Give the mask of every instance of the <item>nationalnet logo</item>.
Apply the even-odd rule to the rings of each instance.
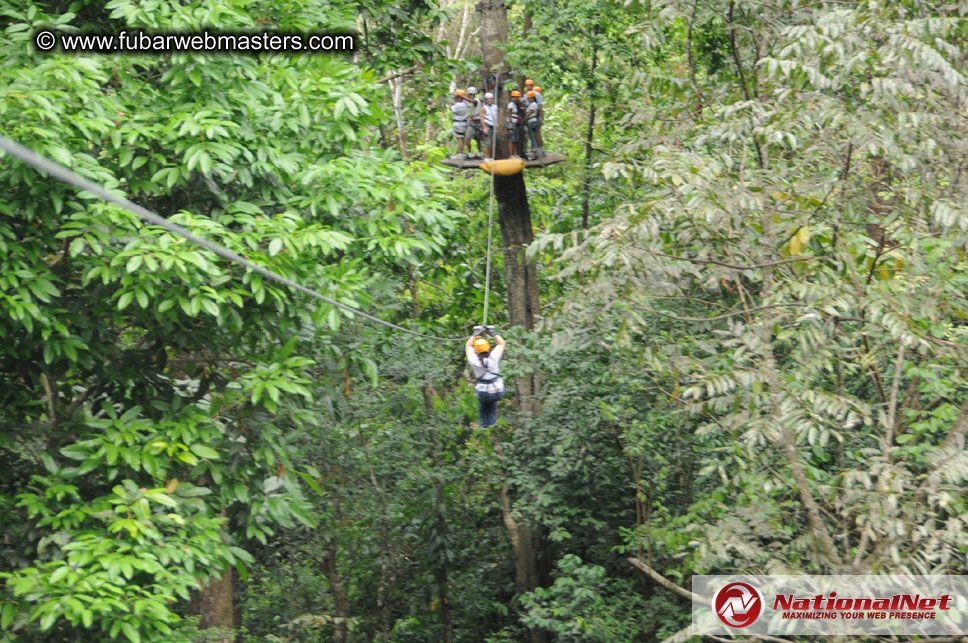
[[[713,599],[713,606],[720,621],[732,628],[741,628],[750,626],[758,619],[763,610],[764,599],[759,590],[752,585],[742,582],[733,582],[725,585],[717,592]]]
[[[956,635],[968,633],[968,576],[804,576],[693,576],[693,592],[698,598],[693,605],[693,635],[735,633],[737,629],[749,634],[833,635],[840,634],[889,634]]]

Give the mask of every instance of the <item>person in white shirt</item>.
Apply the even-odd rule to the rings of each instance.
[[[494,102],[494,94],[489,92],[484,94],[485,103],[482,108],[483,117],[482,122],[482,133],[484,141],[485,153],[485,161],[493,161],[493,149],[494,131],[496,127],[497,115],[497,106]]]
[[[465,100],[465,94],[464,90],[459,89],[454,92],[455,102],[451,104],[451,108],[453,124],[453,132],[458,144],[458,152],[455,158],[461,160],[466,158],[464,151],[465,138],[468,122],[468,104]]]
[[[518,149],[524,146],[523,135],[522,122],[525,106],[522,100],[521,93],[516,90],[511,90],[511,102],[509,102],[507,109],[507,121],[508,139],[510,151],[509,158],[521,158],[518,154]]]
[[[480,427],[485,428],[496,423],[497,419],[497,403],[504,396],[505,386],[499,372],[500,361],[504,354],[506,344],[501,336],[493,333],[493,327],[487,327],[488,331],[492,333],[497,346],[492,349],[487,339],[483,337],[484,331],[482,327],[478,327],[465,344],[465,355],[476,379],[475,389],[478,400]]]
[[[477,89],[472,86],[466,90],[465,99],[468,103],[468,124],[465,135],[465,143],[467,154],[467,158],[481,158],[482,146],[482,102],[476,98]],[[471,141],[476,141],[477,152],[472,155],[472,150]]]

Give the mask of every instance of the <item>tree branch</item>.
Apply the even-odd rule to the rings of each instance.
[[[778,643],[794,643],[790,640],[766,635],[744,635],[747,639],[751,639],[775,642]],[[720,637],[708,634],[703,634],[704,637],[717,641],[728,643],[735,643],[742,639]]]
[[[797,262],[826,259],[828,258],[824,256],[804,256],[792,257],[780,260],[758,264],[750,265],[743,265],[730,263],[712,259],[697,259],[669,254],[642,248],[654,255],[700,264],[711,264],[725,267],[737,270],[751,270]]]
[[[787,303],[785,304],[777,304],[762,306],[746,310],[738,311],[706,318],[681,317],[648,308],[642,308],[647,312],[680,321],[687,322],[702,322],[715,321],[739,315],[742,315],[762,310],[783,307],[805,307],[807,304],[797,303]]]
[[[46,393],[49,417],[49,427],[54,428],[57,423],[57,417],[55,407],[55,400],[52,386],[46,373],[41,373],[41,379]]]
[[[736,38],[736,27],[733,23],[735,1],[730,2],[728,17],[730,45],[734,60],[738,73],[744,96],[748,102],[752,99],[749,90]],[[752,138],[757,154],[758,169],[765,169],[765,161],[760,143],[753,134]]]
[[[100,385],[96,384],[86,389],[76,398],[71,402],[66,411],[66,415],[68,418],[72,417],[77,408],[84,402],[92,391],[96,391]]]
[[[806,222],[802,225],[797,227],[778,248],[789,243],[792,238],[797,235],[804,226],[808,225],[813,218],[824,206],[837,185],[832,185],[820,202],[809,215]],[[848,147],[844,167],[838,179],[841,183],[845,182],[850,170],[853,148],[852,140],[848,142]]]
[[[647,575],[655,582],[670,591],[688,600],[699,602],[709,602],[710,599],[699,595],[687,590],[667,579],[650,567],[635,557],[630,557],[625,560]]]
[[[419,64],[415,64],[409,68],[396,73],[391,74],[375,81],[377,83],[381,83],[386,82],[411,73],[418,69]]]
[[[906,345],[902,339],[899,347],[896,360],[894,377],[892,383],[887,411],[887,432],[885,438],[885,454],[891,462],[890,450],[893,443],[896,426],[896,414],[897,408],[899,387],[906,349]]]

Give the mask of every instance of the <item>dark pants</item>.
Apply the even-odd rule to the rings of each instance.
[[[536,151],[538,147],[537,139],[540,126],[540,122],[535,119],[528,122],[528,131],[531,144],[532,152]]]
[[[479,411],[480,427],[485,428],[496,423],[497,419],[497,404],[504,394],[503,390],[499,392],[491,393],[477,391],[479,407]]]

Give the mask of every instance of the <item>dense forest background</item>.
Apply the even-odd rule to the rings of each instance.
[[[376,326],[280,286],[9,158],[0,156],[0,640],[13,641],[655,641],[688,635],[690,575],[722,573],[968,573],[965,436],[968,431],[968,78],[968,4],[927,0],[646,0],[639,2],[516,1],[507,8],[508,41],[483,44],[474,0],[109,0],[0,0],[0,121],[4,135],[284,276],[412,330],[450,338],[469,334],[482,312],[490,178],[438,165],[453,147],[447,107],[453,88],[480,84],[485,45],[502,50],[513,84],[533,77],[545,91],[545,145],[569,162],[524,173],[534,239],[526,254],[539,279],[540,314],[531,329],[509,325],[505,260],[498,231],[489,310],[509,344],[504,369],[511,388],[497,426],[481,431],[460,343],[422,339]],[[30,46],[34,28],[199,29],[358,30],[358,50],[337,55],[41,55]],[[523,408],[513,386],[525,378],[541,385]]]

